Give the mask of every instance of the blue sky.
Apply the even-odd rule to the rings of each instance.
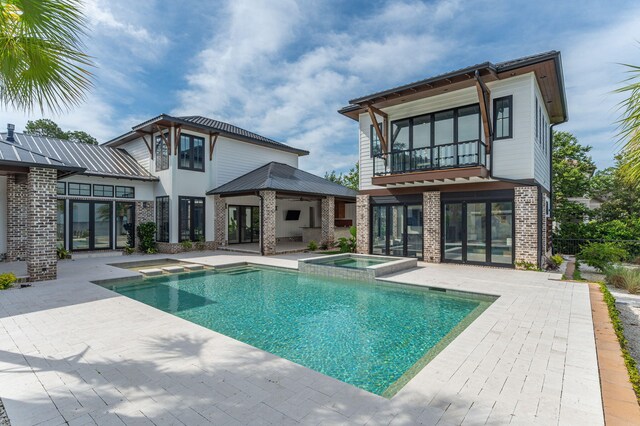
[[[232,1],[172,0],[85,0],[90,36],[86,39],[87,51],[96,59],[95,86],[84,105],[58,117],[46,114],[66,129],[86,130],[102,142],[129,130],[131,126],[161,113],[203,115],[225,121],[312,152],[301,160],[301,168],[320,174],[332,169],[346,170],[357,161],[357,124],[335,112],[352,98],[483,61],[497,62],[549,50],[562,51],[570,121],[557,128],[575,133],[582,143],[594,146],[592,154],[599,167],[611,165],[615,146],[616,95],[610,94],[625,77],[621,63],[640,64],[640,4],[636,1],[438,1],[236,0]],[[39,112],[28,115],[11,110],[0,113],[21,130],[27,120],[41,117]]]

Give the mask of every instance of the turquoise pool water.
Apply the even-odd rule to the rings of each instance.
[[[369,258],[357,257],[349,257],[345,258],[340,258],[324,259],[316,261],[310,263],[316,264],[320,264],[325,265],[342,267],[356,269],[363,269],[367,267],[381,264],[386,263],[397,259],[388,260],[384,259]]]
[[[247,266],[240,268],[162,276],[132,282],[104,286],[121,294],[241,341],[379,395],[391,396],[425,365],[440,350],[492,302],[489,298],[462,297],[408,286],[369,283],[325,278],[277,269]]]

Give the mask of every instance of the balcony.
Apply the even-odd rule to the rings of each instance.
[[[373,158],[373,184],[382,186],[420,182],[450,181],[459,178],[467,181],[473,178],[485,179],[487,175],[486,162],[486,145],[480,140],[469,141],[377,154]]]

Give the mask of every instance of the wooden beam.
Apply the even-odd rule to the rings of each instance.
[[[372,105],[368,105],[368,106],[375,114],[379,115],[384,118],[388,118],[388,114],[375,107]]]
[[[177,125],[175,128],[174,133],[174,151],[175,155],[178,155],[181,132],[181,125]]]
[[[371,119],[373,126],[380,141],[382,151],[385,155],[388,151],[388,147],[386,138],[381,129],[374,112],[371,106],[368,106],[367,110]]]
[[[172,151],[170,141],[169,141],[163,131],[167,129],[163,129],[158,125],[156,124],[155,126],[161,137],[163,141],[167,147],[168,151],[168,155],[170,156]]]
[[[484,84],[480,78],[478,71],[476,71],[475,77],[476,81],[476,85],[483,125],[487,153],[490,153],[491,149],[493,135],[492,126],[492,122],[490,118],[490,109],[489,105],[490,99],[490,89]]]
[[[209,136],[209,160],[211,161],[213,158],[213,154],[219,133],[210,133]]]

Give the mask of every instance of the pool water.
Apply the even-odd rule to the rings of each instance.
[[[346,258],[336,258],[324,260],[317,261],[313,263],[315,263],[324,265],[342,267],[356,269],[363,269],[367,267],[387,263],[394,260],[370,258],[356,257],[348,257]]]
[[[462,297],[404,285],[359,282],[306,275],[291,271],[260,267],[243,267],[148,278],[129,283],[103,285],[116,292],[322,373],[376,394],[390,397],[399,389],[491,303],[491,298]]]

